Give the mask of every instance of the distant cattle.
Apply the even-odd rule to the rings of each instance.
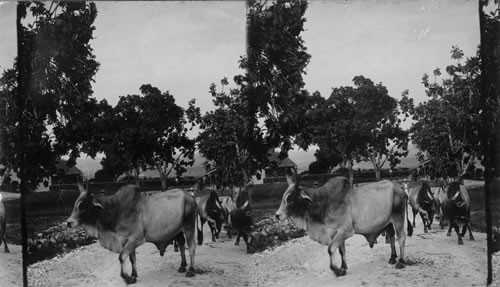
[[[182,190],[176,189],[153,194],[149,196],[142,194],[137,186],[130,185],[122,187],[115,194],[107,196],[95,196],[84,190],[83,186],[79,184],[80,195],[75,202],[73,211],[67,222],[68,227],[75,227],[81,225],[90,233],[98,238],[99,243],[105,248],[119,254],[119,260],[121,264],[121,276],[128,285],[137,282],[136,257],[135,249],[146,242],[150,242],[155,244],[163,257],[166,247],[173,241],[177,241],[180,248],[181,258],[181,265],[178,272],[185,272],[187,267],[184,244],[187,240],[191,264],[185,276],[194,277],[195,251],[196,246],[195,239],[196,220],[197,212],[195,198]],[[125,271],[125,265],[128,257],[132,265],[132,272],[130,277]]]
[[[253,223],[251,206],[248,199],[242,206],[236,208],[231,211],[230,215],[232,226],[237,232],[237,237],[234,245],[239,245],[240,237],[243,237],[244,242],[246,243],[247,249],[247,253],[252,253],[251,241],[252,237],[252,227]]]
[[[199,243],[202,238],[203,226],[205,222],[208,222],[209,227],[211,231],[212,237],[212,242],[214,242],[219,238],[219,234],[222,228],[222,224],[224,220],[224,217],[222,205],[216,191],[212,190],[209,195],[202,196],[198,201],[198,212],[201,222],[200,227],[202,232],[198,233],[198,237]]]
[[[439,218],[440,222],[439,222],[441,229],[444,229],[445,224],[445,220],[443,216],[442,204],[447,198],[446,189],[448,188],[444,186],[440,186],[438,187],[431,187],[431,192],[433,195],[435,200],[436,208],[436,218]]]
[[[453,182],[448,185],[447,192],[447,197],[444,201],[442,205],[443,211],[443,217],[449,220],[450,225],[446,236],[451,236],[451,229],[454,228],[457,234],[458,238],[458,244],[460,245],[464,244],[462,238],[465,234],[468,228],[470,240],[474,240],[471,229],[470,224],[470,196],[468,191],[465,187],[458,182]],[[462,233],[459,232],[460,226],[462,224]]]
[[[10,253],[6,240],[6,210],[5,206],[3,202],[3,198],[1,194],[0,195],[0,245],[3,240],[4,245],[4,249],[5,253]]]
[[[385,229],[389,238],[391,246],[391,257],[388,263],[395,264],[397,256],[395,246],[395,236],[396,234],[400,249],[400,257],[395,268],[404,268],[404,252],[406,237],[405,224],[408,231],[408,236],[412,235],[413,229],[407,218],[407,205],[408,199],[407,195],[401,187],[389,181],[382,181],[365,185],[355,189],[351,188],[347,179],[343,177],[336,177],[331,179],[320,188],[308,188],[300,187],[294,170],[288,169],[286,173],[288,187],[283,195],[280,207],[276,213],[277,219],[282,220],[290,218],[297,224],[307,230],[309,236],[314,240],[328,246],[328,251],[330,258],[330,267],[336,276],[342,276],[346,274],[347,265],[345,259],[345,240],[355,234],[364,235],[372,248],[377,238]],[[338,248],[340,253],[342,262],[340,269],[334,264],[334,252]]]
[[[236,203],[234,198],[232,194],[227,195],[222,201],[222,205],[224,220],[225,226],[226,224],[228,238],[232,238],[232,231],[233,233],[232,227],[232,223],[230,214],[236,207]]]
[[[426,234],[431,227],[434,217],[436,210],[436,202],[429,185],[427,182],[423,182],[421,186],[410,188],[409,193],[409,202],[413,212],[413,227],[416,227],[415,223],[415,219],[417,212],[421,216],[424,227],[424,231]]]

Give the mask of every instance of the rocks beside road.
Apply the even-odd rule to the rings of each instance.
[[[78,247],[91,244],[97,241],[95,238],[87,235],[87,234],[82,227],[74,228],[67,228],[62,222],[61,224],[51,227],[37,234],[32,238],[28,239],[28,251],[29,257],[28,265],[42,260],[49,259],[56,256],[70,251]]]
[[[264,250],[278,246],[292,239],[302,237],[306,235],[305,230],[301,229],[296,226],[290,221],[278,221],[271,218],[266,218],[255,224],[253,228],[253,240],[250,242],[254,252],[263,252]]]

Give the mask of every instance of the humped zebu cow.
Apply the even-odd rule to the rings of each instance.
[[[4,245],[4,249],[5,253],[10,253],[6,240],[6,210],[5,206],[3,202],[3,198],[1,194],[0,195],[0,245],[3,240]]]
[[[278,220],[283,220],[290,217],[296,224],[300,225],[307,231],[310,238],[322,244],[327,245],[330,258],[330,267],[336,276],[342,276],[346,274],[347,265],[345,258],[346,251],[345,240],[356,234],[364,235],[372,248],[377,238],[385,229],[390,240],[391,250],[390,264],[395,264],[397,256],[395,245],[395,236],[396,234],[400,249],[400,256],[395,268],[404,268],[404,252],[406,237],[405,225],[407,225],[408,235],[412,235],[413,229],[407,218],[407,206],[408,198],[404,190],[398,185],[386,180],[365,185],[355,189],[349,186],[349,181],[343,177],[336,177],[331,179],[319,188],[308,188],[300,187],[294,170],[288,169],[286,173],[288,187],[283,195],[281,204],[275,215]],[[340,269],[334,264],[334,252],[338,248],[340,253],[342,262]]]
[[[208,222],[209,227],[211,231],[212,237],[212,242],[215,242],[219,237],[219,233],[221,232],[222,226],[224,219],[222,204],[215,190],[211,190],[209,194],[201,197],[198,200],[198,212],[201,222],[200,227],[202,232],[198,233],[198,241],[201,242],[203,237],[203,226],[205,222]]]
[[[178,271],[186,273],[186,277],[194,277],[195,251],[196,245],[195,236],[197,209],[195,198],[183,190],[177,189],[153,194],[149,196],[142,194],[137,186],[129,185],[120,188],[116,193],[106,196],[93,195],[85,190],[82,185],[78,184],[80,194],[75,202],[73,211],[67,222],[67,227],[76,227],[82,225],[87,232],[97,237],[100,244],[105,248],[119,254],[119,260],[121,264],[121,276],[127,284],[135,283],[138,276],[136,266],[136,248],[147,242],[155,243],[162,257],[166,247],[173,241],[177,241],[180,248],[181,258],[181,265]],[[187,241],[190,258],[190,267],[186,272],[185,241]],[[128,257],[132,266],[131,277],[126,273],[125,266]]]
[[[468,228],[470,240],[474,240],[471,229],[470,224],[470,196],[468,191],[465,187],[458,182],[453,182],[448,185],[447,193],[447,197],[444,201],[442,205],[443,211],[443,217],[449,220],[450,225],[446,236],[451,236],[451,229],[454,228],[457,234],[458,238],[458,244],[460,245],[464,244],[462,238],[465,234]],[[460,226],[462,224],[462,233],[459,232]]]
[[[417,212],[421,216],[424,227],[424,231],[426,234],[431,227],[436,211],[436,202],[429,185],[427,182],[423,182],[421,186],[414,187],[409,189],[409,202],[413,212],[413,227],[416,227],[415,223],[415,219]]]

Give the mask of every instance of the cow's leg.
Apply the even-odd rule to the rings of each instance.
[[[388,226],[386,229],[386,234],[390,242],[391,248],[391,256],[389,262],[389,264],[395,264],[396,262],[397,255],[395,245],[395,233],[394,229],[391,223],[390,228]]]
[[[463,242],[462,237],[459,231],[460,231],[460,229],[458,225],[455,221],[452,221],[452,223],[450,223],[451,226],[452,224],[457,234],[458,238],[458,243],[459,245],[463,245]]]
[[[422,220],[422,222],[424,226],[424,233],[428,233],[427,223],[428,224],[427,216],[421,212],[419,213]]]
[[[4,233],[2,237],[3,238],[4,248],[5,253],[10,253],[10,251],[7,245],[6,238],[6,234]],[[472,237],[472,234],[471,235]]]
[[[464,224],[462,228],[461,237],[464,237],[467,231],[467,226],[469,225],[465,224]]]
[[[131,254],[135,252],[135,248],[137,247],[137,244],[134,239],[129,239],[123,248],[123,249],[119,256],[119,260],[121,264],[121,272],[120,274],[121,276],[127,284],[131,284],[136,283],[137,279],[138,278],[130,276],[126,273],[125,269],[126,259],[130,257]]]
[[[416,225],[415,223],[416,213],[418,213],[418,211],[416,211],[413,209],[412,208],[413,214],[413,226],[415,229]]]
[[[471,229],[470,224],[467,224],[468,227],[470,240],[473,241],[475,240],[472,233]]]
[[[346,252],[345,243],[344,241],[339,247],[339,252],[341,256],[341,269],[345,269],[346,270],[348,269],[347,266],[345,258],[346,256],[345,257]]]
[[[189,227],[184,230],[185,239],[187,242],[188,249],[190,258],[190,265],[189,269],[186,273],[186,277],[191,277],[195,276],[195,271],[194,267],[195,263],[195,251],[196,247],[195,236],[195,226],[191,226],[193,227]]]
[[[334,260],[334,254],[336,249],[343,245],[346,238],[345,237],[342,233],[343,232],[337,232],[334,236],[332,241],[329,245],[328,247],[328,251],[330,258],[330,268],[334,273],[337,276],[343,276],[347,273],[345,268],[339,268],[335,265]]]
[[[138,277],[136,265],[136,254],[135,250],[130,254],[129,258],[132,266],[132,270],[131,277],[136,278]]]
[[[405,218],[404,213],[403,213],[400,219],[393,222],[393,224],[397,238],[400,249],[400,256],[395,268],[399,269],[404,268],[404,263],[405,253],[404,253],[406,237],[406,232],[404,226]]]
[[[451,232],[453,225],[452,227],[452,222],[450,219],[449,228],[447,232],[446,236],[449,236],[447,237],[451,236]]]
[[[185,240],[184,235],[182,232],[178,234],[175,241],[178,245],[180,250],[181,258],[181,264],[178,270],[178,272],[182,273],[187,271],[186,270],[187,264],[185,254]]]
[[[239,230],[237,236],[235,243],[236,246],[238,246],[240,241],[241,233]]]
[[[207,220],[212,236],[212,242],[216,242],[216,235],[217,231],[215,225],[215,223],[210,219]]]

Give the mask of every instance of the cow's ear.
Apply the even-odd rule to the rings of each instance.
[[[301,189],[300,194],[301,198],[309,204],[314,204],[313,200],[312,199],[307,193],[302,190]]]
[[[286,174],[286,178],[288,185],[291,185],[296,183],[297,182],[296,175],[294,171],[295,170],[291,168],[287,168],[285,174]]]
[[[92,201],[92,206],[99,208],[104,210],[104,206],[94,197],[93,196],[91,203]]]

